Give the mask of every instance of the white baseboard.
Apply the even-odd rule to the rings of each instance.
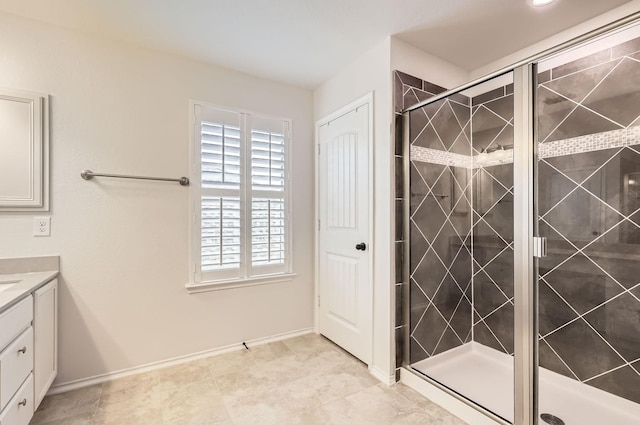
[[[401,368],[401,380],[400,382],[432,401],[469,424],[476,425],[504,425],[509,423],[503,421],[498,418],[492,418],[463,401],[405,368]]]
[[[142,373],[160,369],[216,355],[227,353],[244,349],[243,343],[239,343],[191,354],[177,357],[130,368],[89,377],[64,383],[57,383],[48,390],[47,395],[52,395],[82,388],[101,383]],[[245,342],[250,346],[262,345],[314,332],[314,328],[308,328],[300,330],[252,340]]]
[[[390,375],[388,375],[385,373],[375,368],[376,367],[369,366],[368,370],[374,377],[383,383],[388,386],[395,384],[395,371],[394,369],[394,374]]]

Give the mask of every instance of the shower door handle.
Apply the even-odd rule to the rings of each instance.
[[[542,258],[547,256],[547,238],[545,237],[533,237],[533,256],[537,258]]]

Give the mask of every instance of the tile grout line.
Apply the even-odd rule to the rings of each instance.
[[[540,142],[542,143],[546,142],[549,138],[568,118],[568,117],[572,115],[578,107],[582,107],[592,112],[596,112],[581,104],[601,85],[622,62],[621,61],[613,67],[587,94],[579,103],[577,103],[576,107],[572,109],[570,113],[564,117],[564,118],[549,134],[545,139]],[[606,117],[610,121],[615,122],[610,119]],[[546,88],[551,91],[553,90]]]

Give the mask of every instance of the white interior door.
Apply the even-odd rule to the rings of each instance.
[[[319,224],[318,241],[318,283],[319,305],[318,324],[320,333],[324,335],[364,362],[370,364],[372,353],[372,295],[370,217],[369,145],[370,141],[370,104],[366,103],[346,111],[333,120],[326,120],[319,126],[318,135],[319,146],[318,163]]]

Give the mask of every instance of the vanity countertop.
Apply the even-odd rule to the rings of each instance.
[[[0,274],[0,314],[4,311],[26,297],[31,293],[59,275],[59,271],[39,271],[37,272],[32,272],[12,274]]]

